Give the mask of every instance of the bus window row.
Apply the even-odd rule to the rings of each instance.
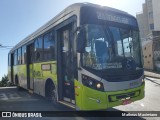
[[[29,52],[30,50],[29,56],[31,61],[30,62],[30,63],[34,62],[38,62],[45,61],[54,60],[55,58],[55,47],[54,32],[49,32],[44,35],[39,37],[34,40],[34,44],[32,48],[31,46]],[[26,64],[27,58],[27,46],[25,45],[21,47],[14,51],[14,65],[17,65]]]

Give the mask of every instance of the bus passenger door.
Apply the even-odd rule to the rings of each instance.
[[[33,70],[33,61],[34,57],[33,59],[34,55],[33,57],[34,48],[34,44],[32,43],[28,45],[27,48],[27,89],[33,90],[34,88],[33,87],[34,83]]]
[[[73,62],[72,64],[71,60],[73,57],[71,41],[71,35],[72,25],[67,25],[69,26],[66,26],[60,30],[59,31],[59,38],[58,42],[59,42],[58,48],[60,52],[58,54],[58,70],[59,68],[58,77],[59,83],[58,83],[60,99],[63,101],[70,103],[75,104],[74,87],[74,76],[72,66],[73,68]]]
[[[12,52],[10,61],[11,65],[11,83],[14,83],[14,73],[13,69],[14,63],[14,52],[13,54]]]

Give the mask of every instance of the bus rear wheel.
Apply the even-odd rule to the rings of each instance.
[[[20,91],[23,89],[21,88],[19,82],[17,74],[15,77],[15,83],[17,87],[17,90]]]

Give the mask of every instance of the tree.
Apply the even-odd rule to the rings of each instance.
[[[9,80],[7,75],[4,75],[4,78],[3,76],[0,82],[0,87],[4,87],[9,86]]]

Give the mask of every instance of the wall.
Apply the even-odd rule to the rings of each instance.
[[[153,42],[150,40],[151,41],[146,41],[145,45],[144,43],[142,48],[143,50],[143,56],[144,64],[144,68],[149,70],[153,70],[153,57],[152,46]]]

